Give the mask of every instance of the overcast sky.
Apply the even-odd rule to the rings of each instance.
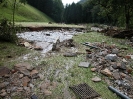
[[[75,3],[76,3],[81,0],[62,0],[63,5],[70,4],[74,2]]]

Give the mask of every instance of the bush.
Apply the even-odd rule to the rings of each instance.
[[[1,20],[0,29],[0,40],[2,41],[15,42],[17,41],[16,31],[17,32],[15,28],[14,26],[13,28],[13,26],[10,21],[9,23],[7,19],[3,19]]]

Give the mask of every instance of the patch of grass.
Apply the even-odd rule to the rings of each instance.
[[[15,21],[24,22],[53,22],[53,20],[45,14],[31,6],[27,4],[26,5],[20,4],[20,6],[16,9],[15,16]],[[1,19],[5,19],[5,18],[11,21],[12,21],[12,9],[9,7],[0,7],[0,21]]]
[[[29,51],[29,50],[23,47],[19,46],[15,45],[17,44],[6,42],[0,42],[0,66],[4,65],[4,63],[8,63],[7,62],[15,59],[23,55],[28,53]]]

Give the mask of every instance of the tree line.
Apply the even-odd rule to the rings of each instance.
[[[74,3],[67,5],[64,7],[62,1],[63,0],[27,0],[28,3],[33,6],[45,13],[52,18],[57,22],[74,23],[99,23],[113,25],[126,26],[124,27],[128,28],[132,27],[133,17],[132,19],[133,13],[133,0],[80,0],[80,2],[76,3]]]
[[[62,1],[63,0],[27,0],[27,3],[33,6],[41,11],[46,14],[50,17],[56,22],[61,22],[62,21],[62,17],[64,8]]]
[[[18,0],[16,1],[20,1],[25,4],[26,2],[31,5],[38,9],[49,16],[50,17],[56,22],[75,23],[73,24],[82,23],[99,23],[112,25],[123,26],[127,28],[128,29],[133,27],[133,0],[79,0],[81,1],[77,3],[67,4],[64,8],[62,1],[63,0]],[[8,1],[12,2],[9,0],[0,0],[0,3],[4,6],[6,6],[7,3],[5,1],[9,2]],[[4,2],[6,3],[3,3]]]

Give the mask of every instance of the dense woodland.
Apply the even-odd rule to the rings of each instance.
[[[127,28],[131,28],[132,27],[133,17],[132,19],[133,13],[133,0],[96,0],[80,0],[80,2],[76,3],[77,4],[73,3],[68,5],[67,4],[64,8],[61,0],[27,0],[28,3],[37,8],[48,15],[52,18],[57,22],[74,23],[98,23],[107,24],[111,25],[124,26]]]
[[[133,27],[133,0],[81,0],[77,3],[76,4],[74,3],[63,6],[62,0],[18,0],[25,4],[27,3],[33,6],[49,16],[50,17],[56,22],[63,23],[71,23],[75,24],[82,23],[99,23],[111,25],[122,26],[128,28],[126,29]],[[9,0],[0,0],[0,4],[1,3]],[[6,3],[5,2],[3,6],[5,6]]]

